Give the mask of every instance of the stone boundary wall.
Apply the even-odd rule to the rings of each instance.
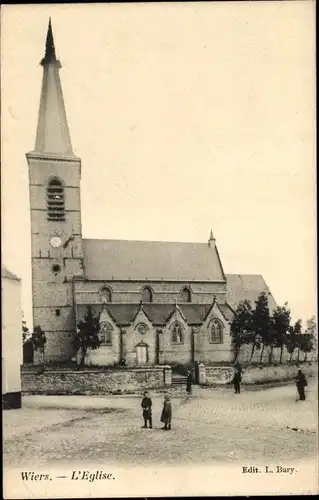
[[[296,365],[277,365],[261,366],[249,366],[243,367],[242,378],[242,384],[259,384],[275,382],[292,381],[295,376],[296,376],[298,368]],[[232,366],[222,366],[218,367],[210,366],[205,366],[205,385],[222,385],[232,382],[233,370]],[[302,363],[300,367],[308,378],[315,376],[318,371],[318,367],[317,363]]]
[[[85,394],[132,393],[146,389],[154,389],[170,387],[172,382],[171,366],[162,365],[164,366],[149,367],[132,369],[93,371],[88,370],[82,371],[62,371],[53,370],[40,373],[36,371],[22,371],[21,375],[22,389],[22,393],[43,394]]]
[[[262,357],[262,361],[260,361],[262,350],[261,348],[255,350],[251,360],[252,345],[242,345],[239,351],[238,358],[239,363],[248,363],[269,364],[270,358],[270,347],[266,346],[264,348]],[[294,351],[292,355],[288,352],[286,347],[284,346],[282,354],[282,363],[295,362],[306,362],[310,361],[314,362],[318,360],[318,356],[315,350],[307,354],[301,351],[298,353],[297,347]],[[272,351],[272,363],[280,363],[280,348],[274,348]]]

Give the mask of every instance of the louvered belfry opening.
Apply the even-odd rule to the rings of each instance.
[[[50,180],[48,184],[47,191],[47,202],[48,220],[53,221],[65,221],[65,206],[64,189],[62,184],[60,180],[55,178]]]

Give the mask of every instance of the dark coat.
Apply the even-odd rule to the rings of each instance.
[[[142,400],[141,405],[143,409],[143,417],[146,418],[150,418],[152,415],[152,400],[148,397],[144,397]]]
[[[233,377],[233,383],[240,383],[241,381],[241,372],[237,370],[236,370]]]
[[[309,384],[307,384],[307,380],[304,374],[305,373],[298,373],[297,377],[296,378],[296,386],[299,387],[305,387]]]
[[[160,421],[166,424],[170,424],[171,423],[172,413],[172,406],[171,401],[169,401],[165,400],[164,403],[162,412]]]

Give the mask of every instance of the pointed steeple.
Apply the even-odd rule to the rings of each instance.
[[[208,244],[210,247],[214,246],[216,241],[213,235],[212,229],[210,232],[210,236],[208,242]]]
[[[51,17],[49,19],[49,23],[47,33],[45,51],[45,55],[40,64],[43,66],[50,63],[50,62],[54,62],[56,61],[56,57],[54,41],[53,34],[52,30]]]
[[[34,153],[41,155],[45,155],[63,157],[74,157],[66,114],[59,72],[61,65],[58,59],[57,61],[51,19],[49,21],[45,46],[45,54],[40,64],[43,66],[43,76],[36,140]]]

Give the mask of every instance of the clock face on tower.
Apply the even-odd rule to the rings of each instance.
[[[56,248],[60,247],[62,242],[60,237],[56,236],[54,236],[52,237],[50,242],[51,242],[52,247]]]

